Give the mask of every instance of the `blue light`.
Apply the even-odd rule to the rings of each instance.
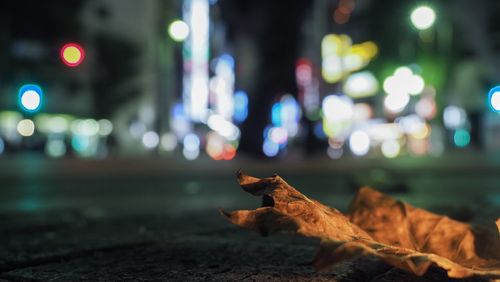
[[[172,113],[174,118],[180,118],[185,116],[184,107],[182,103],[176,103],[173,108]]]
[[[247,118],[248,114],[248,97],[246,92],[242,91],[236,91],[234,95],[234,115],[233,117],[235,122],[240,123],[244,121]]]
[[[90,141],[88,137],[86,136],[75,135],[72,137],[71,144],[73,148],[76,152],[83,153],[90,148]]]
[[[328,137],[325,133],[323,129],[323,124],[321,122],[317,122],[314,124],[313,131],[314,135],[318,138],[324,140],[328,138]]]
[[[275,127],[280,127],[282,123],[281,110],[282,106],[280,102],[276,102],[272,107],[272,117],[271,115],[272,122]]]
[[[301,117],[301,110],[300,106],[293,96],[288,94],[281,97],[281,102],[280,125],[285,128],[288,133],[289,137],[294,137],[298,133],[299,127],[299,121]]]
[[[227,54],[224,54],[219,57],[219,61],[221,61],[226,64],[231,68],[229,69],[234,69],[234,59],[231,55]]]
[[[286,148],[288,144],[288,140],[284,141],[283,143],[279,144],[277,145],[279,145],[279,149],[282,150]],[[274,144],[274,141],[273,142]]]
[[[279,144],[278,144],[267,138],[266,138],[263,144],[263,150],[264,154],[268,157],[272,157],[276,156],[279,152]]]
[[[495,86],[497,87],[493,87],[489,92],[488,97],[488,103],[493,112],[500,112],[500,86]]]
[[[282,122],[284,123],[295,123],[299,121],[300,120],[301,112],[300,106],[298,102],[290,95],[286,95],[281,99],[282,111],[282,119],[286,120]]]
[[[270,129],[273,127],[271,125],[267,125],[264,129],[263,133],[263,137],[264,139],[269,138]]]
[[[32,84],[27,84],[22,86],[19,90],[18,95],[18,100],[19,104],[23,111],[30,112],[36,112],[39,110],[42,103],[43,93],[42,89],[38,85]]]

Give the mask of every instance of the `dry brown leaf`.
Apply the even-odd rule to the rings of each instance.
[[[262,196],[262,207],[252,210],[240,210],[228,213],[221,211],[228,220],[241,227],[257,231],[263,235],[279,232],[288,232],[321,239],[320,248],[314,260],[315,269],[321,270],[331,266],[340,261],[357,255],[372,255],[396,267],[421,275],[433,264],[447,271],[449,277],[462,278],[475,275],[492,278],[500,278],[500,218],[496,223],[496,231],[490,232],[485,229],[474,228],[470,225],[453,220],[445,216],[438,215],[416,208],[369,188],[361,188],[350,206],[348,215],[308,198],[285,182],[282,178],[277,175],[261,179],[238,173],[238,181],[244,190],[256,196]]]

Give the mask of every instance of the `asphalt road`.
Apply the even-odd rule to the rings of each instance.
[[[500,178],[495,165],[471,168],[471,163],[463,162],[461,167],[451,160],[449,165],[435,166],[389,165],[370,163],[320,168],[319,164],[256,163],[202,164],[174,164],[155,161],[57,162],[17,160],[9,163],[0,163],[0,249],[0,281],[282,281],[448,281],[443,273],[434,269],[423,277],[416,277],[369,258],[363,258],[345,262],[329,272],[315,273],[309,263],[319,243],[313,240],[282,235],[265,238],[228,224],[218,213],[218,209],[249,209],[258,207],[260,200],[240,191],[232,172],[247,165],[251,173],[263,177],[276,172],[305,194],[344,211],[359,185],[371,185],[411,204],[445,214],[464,221],[481,222],[492,220],[500,215]],[[471,278],[464,281],[483,281]]]

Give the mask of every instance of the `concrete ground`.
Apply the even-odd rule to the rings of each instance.
[[[240,168],[262,177],[276,172],[305,194],[344,211],[358,186],[368,184],[415,205],[446,214],[458,219],[480,223],[491,220],[500,215],[500,175],[494,162],[475,159],[438,161],[434,160],[401,160],[397,163],[370,161],[363,162],[355,161],[330,165],[321,161],[299,164],[292,162],[265,163],[236,161],[227,163],[212,162],[178,163],[155,160],[113,161],[50,161],[29,159],[3,160],[0,164],[0,281],[286,281],[450,281],[443,272],[432,268],[424,277],[416,277],[367,257],[344,262],[328,272],[316,273],[309,264],[317,248],[318,241],[285,235],[265,237],[238,228],[226,222],[218,213],[218,209],[251,209],[257,207],[260,201],[241,191],[232,175],[233,171]],[[477,278],[469,278],[461,281],[485,281]]]

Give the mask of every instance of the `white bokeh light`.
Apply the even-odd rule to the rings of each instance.
[[[408,104],[410,100],[410,98],[408,94],[404,93],[400,94],[390,94],[386,96],[384,101],[384,105],[387,111],[394,114],[402,112]]]
[[[446,107],[445,108],[443,112],[443,121],[446,128],[451,129],[456,129],[461,127],[466,123],[467,119],[467,115],[466,111],[462,108],[457,106],[451,105],[450,105]]]
[[[433,25],[436,18],[436,16],[434,10],[429,7],[425,6],[422,6],[417,8],[412,12],[411,17],[412,24],[418,29],[420,30],[424,30],[429,28]]]
[[[325,97],[322,103],[322,110],[324,115],[328,120],[333,121],[337,121],[350,120],[353,116],[353,104],[351,99],[345,96],[330,95]]]
[[[400,67],[395,70],[394,74],[388,77],[384,80],[383,87],[384,91],[389,94],[399,94],[404,93],[412,95],[418,95],[423,91],[425,87],[425,83],[423,79],[420,75],[413,73],[410,68],[406,67]]]
[[[170,36],[173,40],[178,41],[178,42],[183,41],[188,37],[189,33],[189,27],[184,21],[180,20],[175,20],[177,21],[172,22],[169,27],[168,32]]]
[[[386,140],[382,143],[381,148],[382,154],[387,158],[393,158],[397,157],[400,152],[400,145],[398,141],[396,140]]]
[[[112,122],[106,119],[102,119],[98,121],[98,131],[99,135],[104,136],[110,135],[113,130],[113,126]]]
[[[161,145],[163,150],[168,151],[172,151],[177,147],[177,143],[178,143],[177,137],[174,133],[170,132],[166,132],[168,133],[164,133],[161,137]]]
[[[37,109],[40,105],[41,100],[40,96],[39,92],[38,94],[35,90],[28,90],[22,94],[21,98],[21,102],[22,106],[28,110],[32,111]]]
[[[184,157],[188,160],[194,160],[199,157],[200,149],[200,139],[197,135],[193,133],[188,133],[183,139],[183,153]]]
[[[500,91],[495,91],[497,92],[493,92],[490,97],[490,104],[493,109],[494,110],[498,112],[499,110],[500,112]]]
[[[157,133],[153,131],[148,131],[143,135],[142,140],[143,145],[148,149],[152,149],[158,146],[159,142],[159,137]]]
[[[367,154],[370,148],[370,140],[369,136],[366,132],[359,130],[355,130],[351,135],[349,139],[349,147],[353,154],[357,155],[358,156],[362,156]]]
[[[378,89],[378,82],[373,74],[369,71],[361,71],[363,72],[354,73],[348,76],[343,87],[344,92],[349,96],[353,98],[360,98],[375,95]]]

